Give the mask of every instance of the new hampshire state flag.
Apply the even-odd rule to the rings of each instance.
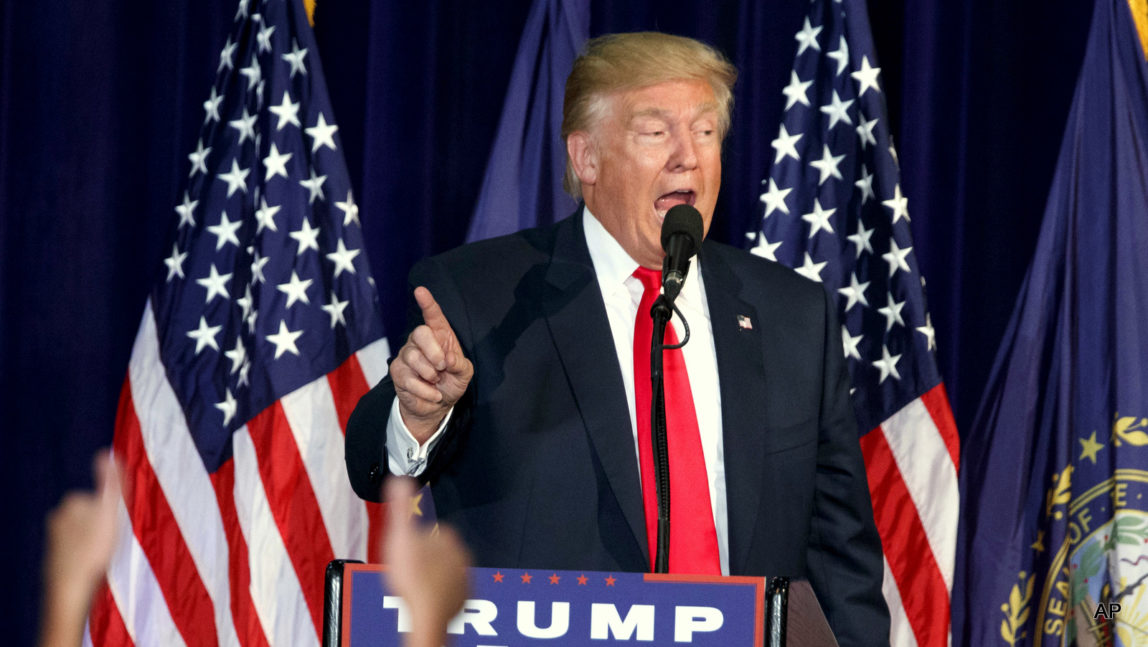
[[[998,355],[977,419],[963,445],[962,511],[953,606],[954,645],[1148,645],[1148,67],[1144,58],[1148,9],[1144,0],[1097,0],[1089,40],[1034,258]]]

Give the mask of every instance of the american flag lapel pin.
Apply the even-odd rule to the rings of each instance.
[[[738,325],[741,330],[752,330],[753,328],[752,323],[749,317],[745,315],[737,315],[737,319]]]

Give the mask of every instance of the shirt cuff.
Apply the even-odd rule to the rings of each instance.
[[[427,441],[421,446],[404,424],[399,408],[397,396],[392,405],[388,420],[386,432],[386,448],[389,470],[392,474],[416,477],[426,469],[429,454],[437,444],[453,413],[453,406],[448,412],[440,425]]]

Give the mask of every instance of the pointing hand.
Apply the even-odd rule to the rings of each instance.
[[[424,323],[413,330],[390,367],[390,374],[395,387],[403,422],[420,444],[424,443],[434,432],[449,411],[465,392],[474,372],[472,363],[462,352],[459,342],[441,309],[428,289],[420,286],[415,289],[414,296],[421,310]]]

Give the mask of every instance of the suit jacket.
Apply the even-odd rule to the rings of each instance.
[[[619,571],[649,571],[640,483],[626,396],[606,312],[586,244],[579,214],[551,226],[468,245],[420,262],[411,272],[410,283],[431,289],[476,371],[422,477],[432,483],[437,516],[459,528],[480,566]],[[883,571],[880,543],[873,521],[835,310],[824,288],[779,265],[708,240],[700,251],[720,380],[731,574],[804,577],[810,580],[841,645],[888,643],[888,614],[880,589]],[[345,457],[352,486],[361,497],[377,501],[385,467],[385,426],[394,397],[393,384],[386,378],[361,399],[348,423]],[[738,315],[748,316],[753,328],[739,327]],[[412,306],[412,327],[420,323],[417,306]]]

